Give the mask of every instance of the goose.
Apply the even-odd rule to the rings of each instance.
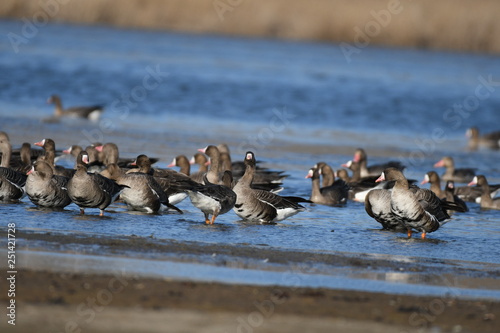
[[[462,207],[463,211],[465,212],[469,211],[469,209],[465,202],[461,199],[455,194],[455,185],[453,181],[447,181],[444,192],[445,196],[444,199],[449,202],[453,202]],[[454,212],[453,210],[448,210],[447,213],[451,216]]]
[[[325,162],[317,162],[313,167],[313,168],[317,168],[319,172],[319,174],[322,178],[322,186],[320,187],[326,187],[330,186],[334,183],[335,179],[335,173],[331,167]]]
[[[320,169],[317,167],[312,167],[309,171],[305,178],[311,178],[312,182],[312,188],[311,192],[310,201],[318,204],[327,205],[331,206],[344,204],[347,202],[349,187],[344,181],[340,179],[334,182],[330,185],[325,187],[320,187]]]
[[[459,183],[467,183],[471,181],[475,175],[475,169],[467,168],[455,169],[453,157],[445,156],[439,161],[434,164],[434,167],[445,167],[446,169],[445,173],[440,177],[445,181],[452,180]]]
[[[104,211],[110,204],[114,202],[121,192],[127,186],[115,184],[116,182],[101,175],[87,172],[88,159],[89,159],[88,155],[86,151],[82,151],[77,158],[76,171],[72,177],[68,182],[67,186],[68,194],[71,199],[76,205],[80,207],[80,212],[82,215],[85,213],[84,208],[99,208],[100,212],[100,216],[104,216]]]
[[[466,130],[466,136],[469,140],[468,145],[469,150],[477,150],[480,146],[487,148],[496,150],[500,148],[500,131],[492,132],[484,135],[480,135],[478,127],[472,127]]]
[[[115,143],[109,142],[103,145],[101,144],[94,144],[95,148],[98,152],[98,158],[99,162],[106,166],[113,163],[117,164],[120,168],[129,168],[133,165],[131,164],[137,160],[133,158],[125,158],[119,156],[119,148]],[[155,157],[148,157],[149,161],[152,165],[158,162],[159,159]]]
[[[421,238],[425,240],[426,234],[438,230],[440,226],[444,224],[446,220],[450,218],[445,209],[451,209],[459,211],[464,211],[460,207],[453,203],[440,200],[431,190],[419,188],[415,186],[410,187],[409,182],[400,170],[391,167],[384,170],[377,181],[394,181],[395,183],[391,191],[390,202],[391,212],[407,230],[408,236],[410,238],[413,230],[421,231]]]
[[[390,161],[386,163],[382,164],[372,165],[368,167],[367,164],[367,155],[364,149],[359,148],[354,152],[353,162],[359,163],[360,167],[360,176],[363,178],[371,176],[379,176],[383,170],[389,167],[393,167],[399,169],[397,170],[403,171],[405,167],[401,162],[395,161]]]
[[[218,216],[226,213],[232,209],[236,203],[237,197],[236,193],[230,188],[233,180],[230,170],[226,170],[223,174],[222,181],[224,185],[210,183],[206,175],[204,177],[204,184],[197,184],[189,189],[187,192],[193,205],[204,213],[206,224],[214,224],[215,220]],[[208,218],[210,214],[212,214],[212,219]]]
[[[154,176],[156,181],[158,182],[167,195],[170,204],[174,205],[184,200],[188,196],[184,189],[184,185],[191,185],[195,182],[188,176],[171,169],[167,169],[151,168],[151,162],[147,155],[141,154],[136,159],[132,166],[138,166],[138,168],[128,170],[126,174],[137,172],[139,172]]]
[[[9,166],[12,152],[12,148],[8,136],[5,132],[0,132],[0,150],[2,153],[0,165],[0,201],[11,202],[19,201],[21,199],[25,196],[25,188],[27,176],[10,168]]]
[[[199,167],[197,172],[193,173],[190,174],[190,178],[199,183],[203,183],[203,178],[205,173],[208,172],[208,165],[209,165],[207,156],[204,153],[198,152],[191,158],[190,162],[190,166],[191,165],[197,164]]]
[[[198,149],[198,151],[205,154],[210,158],[209,163],[210,167],[206,175],[206,177],[210,183],[216,184],[220,184],[222,175],[221,171],[220,156],[220,151],[215,145],[210,145],[202,149]]]
[[[407,230],[404,225],[400,221],[400,217],[394,214],[391,209],[391,191],[386,189],[374,189],[367,193],[365,197],[364,205],[366,213],[380,223],[385,230],[403,231]]]
[[[186,156],[184,155],[177,155],[167,167],[171,168],[174,167],[180,167],[180,168],[179,172],[184,174],[188,176],[190,176],[190,162]]]
[[[252,189],[251,186],[255,172],[256,163],[254,153],[249,150],[245,155],[244,161],[246,166],[245,172],[241,179],[236,184],[233,189],[237,196],[237,200],[233,209],[238,216],[245,220],[256,221],[263,223],[271,223],[283,220],[305,210],[305,208],[294,201],[285,198],[265,190]]]
[[[474,177],[472,181],[467,185],[469,186],[478,185],[481,187],[482,191],[480,207],[482,208],[500,210],[500,198],[494,198],[496,199],[491,198],[490,193],[489,185],[487,180],[485,176],[483,175],[479,175]]]
[[[35,162],[28,174],[26,185],[26,192],[32,203],[40,207],[51,208],[64,208],[72,202],[67,190],[67,184],[69,180],[67,177],[54,175],[52,167],[46,162],[42,160]]]
[[[430,190],[436,194],[439,198],[443,198],[445,197],[445,193],[441,188],[441,181],[439,175],[434,171],[429,171],[424,175],[424,179],[421,181],[421,185],[425,184],[430,183]]]
[[[39,146],[43,148],[45,152],[44,159],[53,169],[55,175],[65,176],[66,177],[71,178],[75,171],[76,170],[65,168],[61,166],[55,166],[55,156],[56,154],[55,143],[51,138],[46,138],[38,142],[35,142],[34,145]]]
[[[161,209],[163,205],[182,213],[179,209],[171,204],[170,203],[167,195],[156,179],[158,179],[148,174],[140,172],[128,173],[123,173],[117,164],[111,164],[108,166],[111,170],[110,174],[110,178],[115,181],[119,185],[125,186],[119,197],[126,203],[128,209],[148,213],[158,213]]]
[[[47,103],[55,105],[55,110],[54,114],[56,118],[65,116],[70,117],[83,118],[88,119],[92,121],[98,121],[101,115],[104,110],[102,105],[86,106],[73,107],[65,109],[63,108],[61,98],[57,95],[53,95],[48,98]]]

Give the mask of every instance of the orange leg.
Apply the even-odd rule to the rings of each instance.
[[[218,215],[213,214],[215,215],[212,215],[211,223],[209,223],[213,225],[217,216]]]
[[[412,234],[412,230],[411,229],[407,229],[407,234],[408,238],[411,238]]]
[[[424,230],[421,235],[421,239],[426,239],[426,233]]]
[[[99,216],[104,216],[104,210],[100,210],[100,212]]]

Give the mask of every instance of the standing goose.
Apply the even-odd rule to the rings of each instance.
[[[374,165],[368,167],[367,162],[367,155],[364,149],[358,148],[355,152],[353,158],[353,162],[360,163],[360,174],[361,178],[372,176],[378,176],[382,173],[385,168],[393,167],[401,171],[406,167],[400,163],[402,162],[394,161],[390,161],[386,163],[382,164]]]
[[[100,208],[100,216],[103,216],[105,208],[109,206],[119,195],[122,190],[128,186],[119,185],[114,181],[98,174],[92,174],[87,172],[88,156],[87,152],[82,151],[77,158],[76,172],[67,184],[68,194],[73,202],[80,207],[80,213],[84,214],[84,208]]]
[[[467,183],[471,181],[475,175],[475,169],[469,168],[465,168],[455,169],[453,157],[445,156],[439,161],[434,164],[434,167],[445,167],[446,169],[445,173],[440,177],[445,181],[452,180],[455,182],[463,183]]]
[[[172,208],[178,211],[180,210],[169,203],[168,197],[160,185],[156,180],[156,178],[148,174],[140,172],[130,173],[127,174],[122,172],[116,164],[111,164],[108,166],[111,170],[110,174],[110,178],[114,180],[119,185],[125,186],[119,197],[127,204],[129,209],[148,213],[156,213],[161,210],[162,205]],[[111,168],[113,165],[117,168]]]
[[[344,204],[347,202],[349,187],[344,181],[339,179],[329,186],[320,188],[320,169],[317,167],[312,167],[309,171],[305,178],[311,178],[312,182],[312,188],[311,192],[310,201],[318,204],[327,205],[337,205]]]
[[[0,131],[0,150],[2,153],[0,165],[0,201],[4,201],[8,202],[13,201],[17,201],[23,198],[25,194],[25,187],[27,176],[10,168],[9,166],[12,152],[12,148],[8,137],[6,133]]]
[[[37,146],[43,147],[45,152],[44,159],[53,169],[55,175],[65,176],[66,177],[71,178],[75,171],[75,170],[71,169],[63,168],[65,167],[55,165],[55,156],[56,154],[55,143],[51,138],[47,138],[33,144]]]
[[[218,216],[226,213],[232,209],[236,203],[237,197],[236,193],[230,188],[233,179],[230,171],[226,170],[223,175],[222,180],[224,185],[210,183],[206,176],[204,178],[204,184],[197,184],[189,189],[187,192],[193,205],[204,213],[206,224],[214,224],[215,220]],[[208,218],[210,214],[212,214],[212,219]]]
[[[71,200],[68,194],[67,185],[69,178],[61,176],[54,175],[53,170],[49,164],[42,160],[35,162],[32,168],[28,173],[26,185],[26,192],[30,200],[37,206],[49,208],[63,208],[70,204]]]
[[[131,169],[126,172],[128,174],[138,172],[147,174],[153,176],[167,195],[170,204],[174,205],[180,202],[186,198],[187,194],[184,189],[184,186],[192,184],[193,180],[186,175],[170,169],[160,169],[151,167],[151,162],[147,155],[142,154],[137,157],[135,162],[131,164],[139,167],[135,169]],[[182,213],[179,209],[178,211]]]
[[[82,118],[88,119],[93,121],[97,121],[100,117],[103,111],[103,106],[99,105],[90,106],[70,107],[72,108],[63,109],[62,103],[60,97],[56,95],[51,95],[47,101],[48,104],[55,104],[55,110],[54,114],[56,118],[65,116],[69,117]]]
[[[383,229],[388,230],[401,231],[405,231],[406,229],[402,223],[400,222],[400,218],[392,212],[391,207],[391,190],[383,189],[374,189],[367,193],[364,204],[365,210],[369,216],[373,218],[382,225]]]
[[[500,131],[492,132],[481,136],[477,127],[472,127],[466,130],[466,136],[469,140],[468,145],[469,150],[477,150],[481,146],[491,149],[495,150],[500,148]]]
[[[396,181],[391,192],[391,199],[390,204],[392,213],[398,217],[401,224],[407,229],[408,237],[411,237],[413,229],[421,232],[421,238],[425,239],[427,233],[434,232],[442,225],[445,220],[449,219],[449,215],[446,213],[446,209],[461,210],[456,204],[440,200],[431,190],[414,187],[410,188],[408,181],[404,176],[401,171],[395,168],[387,168],[376,181]]]
[[[496,199],[491,198],[489,185],[485,176],[483,175],[479,175],[474,177],[472,181],[468,184],[469,186],[478,185],[481,187],[482,191],[480,207],[483,208],[491,209],[500,210],[500,198],[494,198]]]
[[[246,153],[244,161],[246,166],[245,173],[232,190],[237,194],[237,200],[234,206],[234,210],[237,215],[245,220],[258,221],[262,223],[270,223],[283,220],[300,212],[306,209],[295,202],[286,199],[273,193],[263,190],[252,189],[251,186],[255,171],[255,155],[250,151]]]

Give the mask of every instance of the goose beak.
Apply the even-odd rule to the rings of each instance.
[[[433,165],[435,166],[433,167],[444,167],[444,162],[445,161],[441,160],[439,161]]]
[[[176,165],[176,158],[172,159],[174,160],[166,167],[175,167]]]
[[[468,184],[468,186],[472,186],[477,185],[477,177],[474,177],[472,181]]]
[[[381,175],[376,181],[377,182],[385,181],[385,175],[383,172]]]

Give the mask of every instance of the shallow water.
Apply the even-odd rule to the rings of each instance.
[[[487,98],[479,100],[479,105],[461,116],[449,112],[453,105],[472,101],[483,78],[500,81],[500,59],[492,56],[375,48],[366,48],[348,65],[337,45],[189,35],[55,24],[44,27],[16,54],[6,38],[0,40],[0,129],[10,133],[14,146],[48,137],[55,138],[58,149],[77,143],[85,145],[91,141],[118,142],[122,156],[134,157],[140,153],[161,157],[160,166],[165,166],[178,154],[190,155],[210,143],[228,142],[235,159],[240,159],[249,148],[270,167],[287,171],[284,195],[309,196],[310,184],[304,177],[310,167],[319,161],[326,161],[336,168],[351,158],[355,148],[361,146],[367,149],[370,163],[399,158],[408,166],[406,176],[419,180],[444,155],[454,156],[457,166],[475,167],[493,183],[500,183],[499,152],[490,151],[466,152],[464,133],[467,127],[476,125],[486,132],[497,130],[500,123],[500,84],[494,83]],[[203,215],[186,201],[178,205],[185,214],[144,215],[126,211],[123,205],[111,205],[105,218],[99,218],[96,211],[88,210],[88,215],[81,217],[75,204],[60,212],[37,210],[26,197],[21,204],[0,204],[3,223],[15,222],[18,228],[40,232],[75,232],[88,234],[154,236],[155,238],[218,243],[266,245],[274,248],[383,254],[500,263],[500,212],[480,209],[477,204],[470,204],[470,212],[454,215],[450,222],[424,240],[415,237],[408,240],[404,234],[381,231],[377,222],[368,217],[362,204],[351,202],[340,208],[307,204],[307,210],[276,225],[260,225],[240,221],[233,212],[219,217],[213,226],[203,225]],[[100,123],[66,120],[60,123],[45,123],[40,121],[51,116],[53,109],[45,104],[46,97],[58,92],[67,106],[102,103],[107,107]],[[0,30],[19,32],[22,26],[17,22],[2,21]],[[152,88],[151,70],[157,72],[158,85]],[[72,167],[73,161],[62,159],[61,164]],[[440,133],[439,138],[431,140],[432,133]]]

